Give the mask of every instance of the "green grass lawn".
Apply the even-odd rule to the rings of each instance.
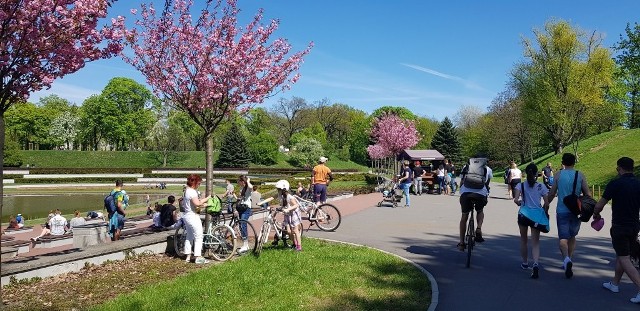
[[[396,257],[367,248],[333,243],[311,239],[303,239],[303,252],[296,252],[282,248],[266,248],[260,257],[247,256],[219,265],[215,265],[169,280],[160,278],[153,284],[142,286],[95,307],[90,310],[255,310],[426,310],[430,304],[431,290],[429,281],[418,269]]]
[[[70,151],[48,150],[21,150],[24,165],[28,164],[32,166],[43,168],[160,168],[163,164],[158,160],[156,152],[148,151]],[[176,153],[175,159],[167,164],[167,168],[206,168],[205,151],[182,151]],[[345,161],[332,158],[327,164],[332,170],[351,169],[356,169],[360,171],[367,171],[368,168],[350,161]],[[289,169],[294,168],[291,164],[287,162],[288,156],[282,155],[276,164],[265,167]],[[214,151],[214,163],[218,156],[218,153]],[[250,165],[250,167],[258,168],[266,166]]]
[[[635,170],[636,174],[640,173],[640,129],[634,129],[632,130],[618,130],[605,133],[591,137],[580,142],[577,154],[578,156],[578,162],[576,168],[584,173],[590,186],[592,185],[604,187],[608,182],[616,176],[616,162],[620,157],[625,156],[629,157],[635,160],[636,165]],[[556,154],[550,153],[534,160],[540,170],[545,166],[547,162],[551,162],[556,172],[561,166],[561,162],[562,154]],[[494,174],[494,182],[503,182],[504,169],[498,167]],[[567,146],[563,151],[573,153],[573,146]],[[522,171],[529,163],[523,163],[518,166]]]

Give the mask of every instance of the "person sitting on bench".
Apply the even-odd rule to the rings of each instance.
[[[59,236],[65,234],[65,229],[67,226],[67,221],[64,217],[60,215],[60,210],[56,208],[54,217],[51,218],[48,223],[48,228],[44,228],[39,236],[30,239],[35,242],[40,238],[46,235],[50,235]]]

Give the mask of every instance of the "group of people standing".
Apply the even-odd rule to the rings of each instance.
[[[454,194],[457,189],[457,184],[455,181],[455,166],[449,160],[445,159],[443,163],[439,165],[436,171],[432,173],[432,163],[430,166],[429,171],[423,168],[420,161],[415,161],[412,163],[408,160],[404,160],[402,163],[402,167],[398,179],[398,187],[403,190],[405,201],[404,208],[410,208],[410,189],[413,185],[415,195],[421,196],[424,191],[424,180],[429,176],[435,177],[435,182],[438,186],[438,194]]]

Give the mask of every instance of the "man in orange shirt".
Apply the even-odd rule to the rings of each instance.
[[[331,171],[325,164],[328,159],[324,156],[319,158],[319,164],[314,167],[312,173],[312,177],[311,182],[314,186],[314,197],[316,203],[320,202],[322,204],[326,203],[327,186],[333,179]]]

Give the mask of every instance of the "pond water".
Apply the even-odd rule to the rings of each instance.
[[[50,210],[60,209],[63,214],[72,214],[76,210],[82,211],[81,215],[85,216],[87,212],[93,210],[102,211],[105,194],[95,193],[84,193],[80,194],[18,195],[4,196],[3,201],[2,223],[8,222],[11,215],[16,215],[20,212],[26,219],[41,218],[46,218]],[[145,194],[129,194],[130,200],[130,204],[140,204],[145,202]],[[166,197],[172,193],[165,194],[150,194],[150,201],[152,204],[157,201],[161,203],[166,203]]]

